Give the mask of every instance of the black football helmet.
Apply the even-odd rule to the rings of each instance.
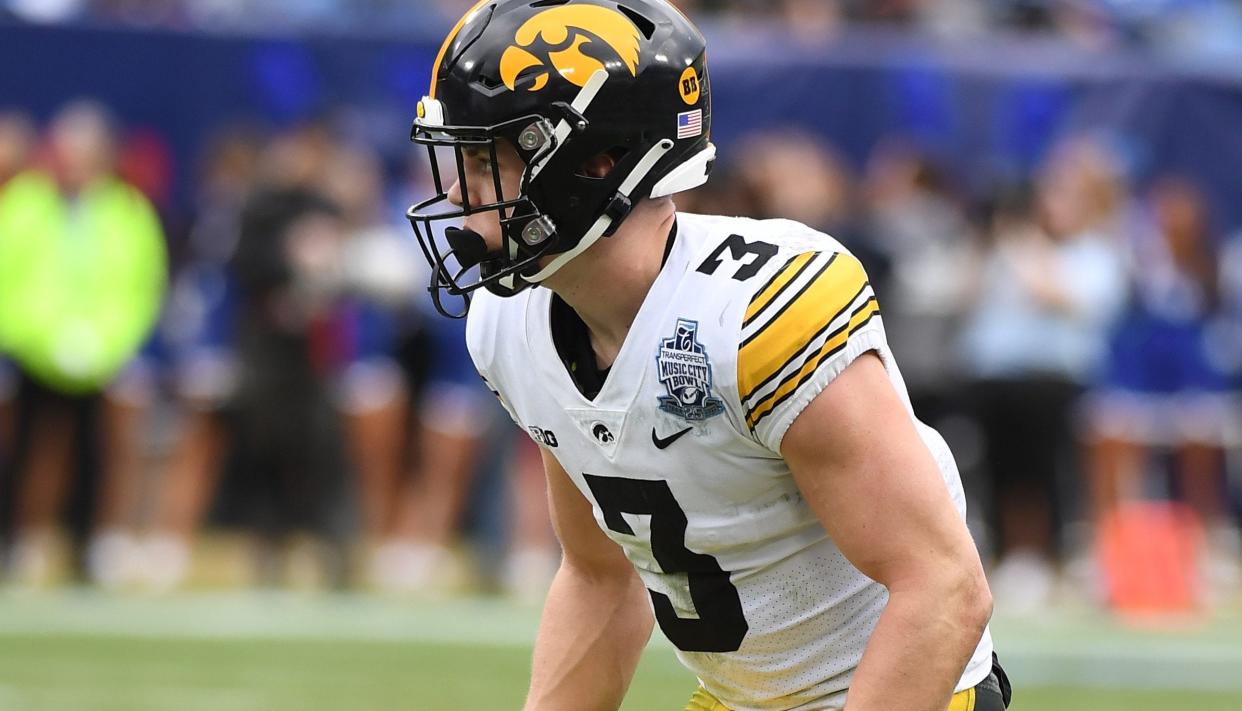
[[[408,215],[432,269],[431,290],[441,314],[458,317],[444,306],[445,293],[465,299],[479,287],[507,297],[542,281],[601,238],[613,234],[641,198],[669,196],[705,183],[715,158],[715,147],[709,142],[711,111],[704,38],[695,26],[666,0],[484,0],[471,9],[447,38],[434,65],[430,93],[419,104],[411,140],[428,148],[436,195],[412,207]],[[496,201],[472,206],[463,152],[472,149],[489,154]],[[499,252],[487,253],[482,236],[452,225],[468,214],[498,211],[504,245]],[[514,146],[525,165],[518,195],[503,195],[496,155],[500,138]],[[440,164],[451,155],[464,207],[451,205]],[[614,160],[614,168],[603,179],[583,174],[583,165],[603,153]]]

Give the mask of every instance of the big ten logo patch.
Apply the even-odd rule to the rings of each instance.
[[[558,442],[556,435],[551,431],[532,426],[528,428],[531,435],[536,443],[549,448],[558,448]]]
[[[693,66],[685,70],[681,77],[679,84],[679,90],[681,97],[686,104],[692,106],[698,103],[701,95],[701,89],[700,80],[697,71]]]

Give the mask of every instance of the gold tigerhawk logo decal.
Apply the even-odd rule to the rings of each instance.
[[[583,88],[595,72],[606,68],[604,62],[583,52],[584,46],[603,43],[609,46],[633,76],[637,76],[639,54],[640,32],[633,22],[618,11],[594,5],[566,5],[548,9],[531,18],[517,30],[514,46],[509,47],[501,57],[500,73],[505,85],[513,92],[520,74],[537,67],[542,69],[528,91],[535,92],[546,88],[553,70],[575,85]],[[551,48],[543,59],[527,50],[540,38]]]

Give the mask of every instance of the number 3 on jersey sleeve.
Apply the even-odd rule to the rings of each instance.
[[[684,544],[688,519],[673,495],[667,482],[603,477],[585,474],[585,479],[604,514],[605,523],[612,531],[626,535],[635,535],[633,530],[621,514],[650,516],[650,545],[653,556],[665,574],[686,573],[690,597],[698,614],[698,619],[679,617],[667,595],[649,589],[656,617],[664,634],[679,650],[690,652],[732,652],[739,648],[749,629],[744,616],[739,594],[727,571],[723,571],[715,557],[689,551]]]
[[[723,264],[726,257],[742,266],[731,276],[736,281],[747,281],[759,273],[763,268],[779,251],[777,246],[760,241],[749,242],[740,235],[729,235],[696,271],[712,277]]]

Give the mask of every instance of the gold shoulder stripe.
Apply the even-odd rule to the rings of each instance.
[[[744,402],[764,383],[777,375],[848,309],[866,285],[866,274],[858,260],[847,255],[836,254],[782,309],[740,346],[737,360],[739,392]]]
[[[822,364],[844,348],[851,336],[870,322],[879,312],[878,304],[873,296],[851,315],[850,322],[830,336],[823,346],[804,363],[803,367],[783,381],[776,390],[747,413],[748,426],[753,430],[759,422],[796,393],[799,388],[811,378]]]
[[[817,253],[809,252],[794,257],[786,263],[758,293],[750,303],[744,317],[743,327],[749,326],[751,322],[803,273]]]
[[[789,365],[804,358],[808,358],[807,354],[819,350],[813,346],[832,326],[844,314],[845,308],[826,322],[818,331],[803,340],[806,345],[780,367],[776,369],[764,380],[756,385],[749,391],[744,393],[742,399],[743,405],[749,407],[748,401],[758,393],[763,391],[773,381],[788,369]],[[869,282],[863,284],[859,292],[849,299],[848,304],[855,304],[870,288]],[[874,300],[874,294],[869,298]]]
[[[739,350],[743,349],[753,341],[760,337],[767,327],[778,320],[792,307],[797,304],[802,295],[815,285],[818,281],[833,264],[837,260],[838,254],[834,254],[825,262],[804,282],[796,293],[773,315],[769,317],[749,336],[742,341]]]

